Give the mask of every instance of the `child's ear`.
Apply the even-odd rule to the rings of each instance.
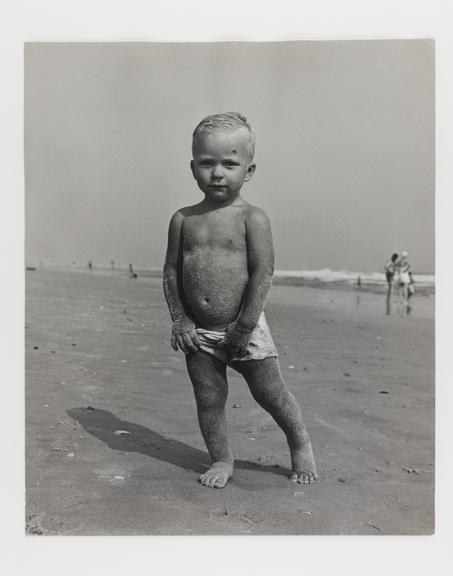
[[[246,182],[250,180],[255,172],[256,168],[256,164],[254,163],[252,163],[248,166],[247,171],[244,180]]]
[[[190,163],[190,168],[193,176],[195,179],[194,166],[194,162],[192,159]]]

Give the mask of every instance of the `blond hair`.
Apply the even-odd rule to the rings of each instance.
[[[200,123],[196,127],[193,133],[192,144],[192,152],[194,152],[195,146],[198,139],[205,135],[216,130],[220,130],[231,131],[239,129],[245,130],[247,134],[248,144],[248,148],[251,160],[253,159],[255,152],[255,136],[252,128],[244,115],[236,112],[229,112],[218,114],[210,115],[202,119]]]

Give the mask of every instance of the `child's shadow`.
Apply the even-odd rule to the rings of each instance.
[[[138,452],[157,459],[200,474],[206,471],[210,464],[210,460],[208,454],[182,442],[168,438],[143,426],[119,419],[109,411],[90,407],[80,407],[67,410],[67,414],[81,425],[86,431],[104,442],[112,449],[130,452]],[[235,467],[241,469],[268,472],[287,476],[289,471],[277,465],[265,465],[242,460],[235,460]]]

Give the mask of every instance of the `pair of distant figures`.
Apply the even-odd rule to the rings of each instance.
[[[133,266],[132,263],[129,263],[129,277],[132,278],[138,278],[138,277],[137,273],[133,270]],[[87,265],[89,270],[93,270],[93,264],[92,260],[90,260]],[[115,267],[115,263],[112,259],[111,262],[111,266],[112,272],[114,271]]]
[[[403,251],[400,255],[393,253],[390,259],[386,261],[384,268],[385,268],[386,278],[388,286],[387,296],[390,297],[392,290],[396,290],[400,298],[404,303],[408,303],[410,298],[415,292],[415,286],[410,267],[408,251]]]

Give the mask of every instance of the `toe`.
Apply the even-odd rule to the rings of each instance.
[[[210,477],[208,482],[207,485],[208,487],[213,488],[215,484],[216,480],[216,477]]]
[[[305,476],[307,477],[307,482],[308,484],[312,484],[315,483],[316,479],[316,475],[313,473],[309,473]]]
[[[199,480],[202,485],[207,486],[209,481],[209,476],[205,475],[200,476]]]
[[[297,473],[293,472],[289,478],[291,482],[305,485],[308,484],[312,484],[316,482],[317,478],[318,478],[316,473],[311,472],[307,473],[305,472]]]

